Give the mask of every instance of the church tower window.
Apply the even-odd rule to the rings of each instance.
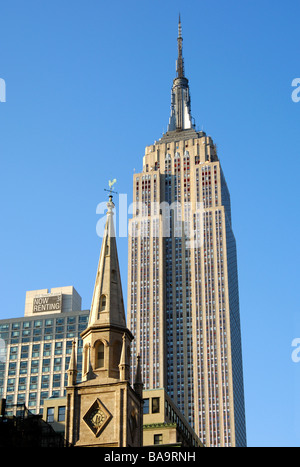
[[[103,368],[104,366],[104,344],[101,342],[99,342],[96,346],[96,368]]]

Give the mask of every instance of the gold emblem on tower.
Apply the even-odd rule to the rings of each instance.
[[[98,398],[92,405],[84,416],[83,419],[88,426],[97,438],[100,434],[111,420],[112,416]]]

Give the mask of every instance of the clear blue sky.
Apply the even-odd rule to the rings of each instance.
[[[54,0],[46,2],[35,0],[2,2],[0,18],[0,76],[7,85],[6,103],[0,102],[0,146],[1,176],[0,285],[1,296],[0,319],[23,316],[26,290],[74,285],[83,298],[83,308],[90,307],[101,241],[96,234],[96,206],[104,200],[108,179],[117,178],[116,191],[128,194],[128,204],[132,199],[132,181],[134,169],[141,171],[145,146],[160,138],[168,123],[171,87],[175,72],[177,25],[179,10],[182,18],[185,70],[190,82],[193,116],[199,129],[203,128],[216,143],[231,195],[233,227],[237,239],[248,446],[300,446],[300,363],[292,363],[292,339],[300,337],[299,254],[299,205],[300,103],[291,101],[292,80],[300,76],[299,45],[300,4],[298,0],[241,0],[188,0],[100,1]],[[124,293],[127,296],[127,238],[119,238],[118,243]]]

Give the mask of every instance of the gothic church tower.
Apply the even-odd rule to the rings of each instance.
[[[120,447],[136,446],[142,446],[142,387],[140,365],[137,365],[137,373],[133,390],[129,382],[130,345],[134,335],[127,329],[126,323],[113,219],[113,211],[114,205],[110,195],[108,206],[107,218],[100,256],[88,326],[81,336],[83,340],[83,375],[82,382],[76,383],[77,374],[75,344],[74,345],[68,373],[67,401],[66,436],[68,442],[75,446]]]

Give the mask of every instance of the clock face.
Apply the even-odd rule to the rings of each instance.
[[[95,401],[84,416],[83,419],[93,433],[97,437],[102,432],[109,422],[111,420],[112,416],[100,400],[96,399]]]
[[[94,428],[99,429],[106,419],[107,418],[104,412],[99,408],[98,409],[91,411],[89,418],[91,424]]]

